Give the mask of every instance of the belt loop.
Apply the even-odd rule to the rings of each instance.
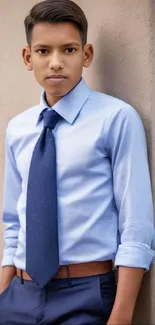
[[[71,286],[72,284],[70,274],[69,265],[66,265],[67,272],[67,276],[68,284],[69,285]]]
[[[23,270],[20,270],[21,283],[23,286],[24,282],[23,275]]]

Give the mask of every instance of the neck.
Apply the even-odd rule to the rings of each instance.
[[[60,96],[61,97],[57,96],[57,97],[51,95],[47,93],[45,93],[45,98],[48,105],[52,108],[62,97]]]

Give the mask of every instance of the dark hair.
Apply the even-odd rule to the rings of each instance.
[[[74,2],[70,0],[45,0],[41,2],[40,2],[34,6],[31,10],[29,15],[26,17],[24,22],[26,34],[27,42],[30,46],[31,42],[31,37],[33,28],[36,24],[41,22],[56,23],[70,22],[74,24],[79,30],[81,37],[83,45],[85,45],[87,41],[87,35],[88,23],[85,15],[81,8]]]

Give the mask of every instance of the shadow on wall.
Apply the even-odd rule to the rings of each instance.
[[[100,84],[103,84],[104,81],[104,89],[100,89],[108,94],[121,99],[125,101],[135,107],[135,102],[141,92],[141,86],[139,81],[141,69],[141,65],[144,63],[139,60],[139,56],[138,49],[135,54],[134,50],[125,38],[122,37],[122,42],[118,35],[114,38],[114,34],[111,35],[106,32],[105,36],[103,29],[98,32],[98,38],[96,39],[99,49],[95,59],[96,63],[95,71],[97,75],[100,79]],[[101,81],[101,77],[105,79]]]
[[[149,89],[147,89],[148,79],[148,73],[150,66],[150,59],[149,55],[145,54],[143,55],[140,50],[133,45],[122,34],[122,38],[116,34],[116,35],[108,33],[108,31],[105,32],[101,26],[101,30],[98,28],[98,35],[95,41],[95,48],[98,48],[98,50],[95,54],[95,73],[97,76],[100,85],[105,85],[99,90],[116,97],[122,99],[133,106],[143,114],[145,114],[145,108],[143,105],[143,103],[150,98],[151,91],[149,83]]]

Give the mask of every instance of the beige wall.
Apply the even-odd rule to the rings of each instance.
[[[77,0],[76,2],[84,9],[89,21],[89,42],[93,42],[95,47],[95,58],[92,67],[83,73],[89,85],[98,90],[107,92],[123,99],[133,105],[139,112],[143,119],[147,134],[150,163],[152,176],[153,192],[155,193],[155,155],[153,150],[155,139],[155,99],[153,91],[155,70],[155,27],[154,23],[155,5],[155,1],[143,0]],[[8,121],[11,117],[39,100],[40,88],[35,83],[31,74],[27,73],[23,65],[20,55],[22,47],[25,41],[23,25],[23,20],[30,7],[38,1],[32,0],[20,1],[22,0],[0,0],[0,37],[1,41],[0,62],[0,105],[1,109],[0,122],[0,201],[2,203],[2,192],[4,160],[4,139],[5,129]],[[144,282],[137,305],[135,321],[136,324],[155,324],[155,282],[154,269],[151,274],[145,276]],[[2,235],[0,243],[2,247]]]

